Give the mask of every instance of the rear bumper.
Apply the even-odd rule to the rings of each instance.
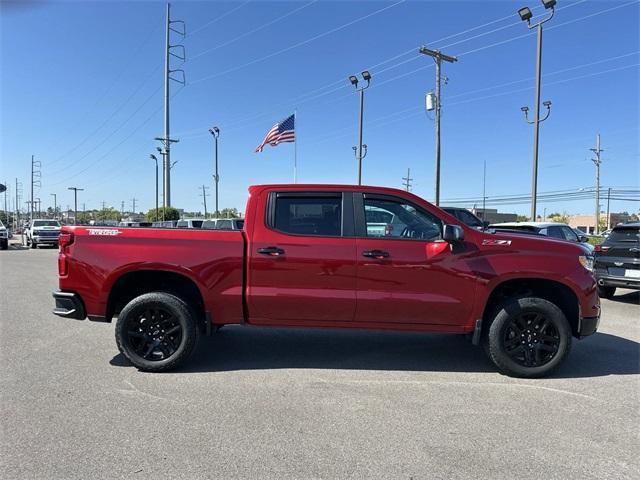
[[[59,291],[56,291],[52,293],[55,300],[55,307],[53,311],[54,314],[62,317],[83,320],[86,318],[86,312],[82,300],[76,293]]]
[[[640,289],[640,278],[626,277],[619,276],[603,275],[597,274],[597,281],[598,285],[603,286],[619,287],[623,288],[636,289]]]

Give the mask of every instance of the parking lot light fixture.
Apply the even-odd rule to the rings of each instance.
[[[158,221],[159,220],[158,201],[158,161],[157,157],[153,154],[150,154],[150,158],[155,161],[155,210],[156,208],[155,216],[155,220]]]
[[[356,76],[355,75],[351,75],[350,77],[349,75],[349,79],[352,85],[354,85],[357,89],[358,81],[358,80]]]
[[[533,15],[531,11],[528,7],[524,7],[520,9],[519,8],[518,13],[522,21],[525,21],[529,23]]]
[[[365,81],[369,82],[371,78],[371,76],[370,72],[365,70],[365,71],[362,72],[362,76]]]
[[[358,88],[358,78],[354,75],[348,76],[351,83],[356,89],[359,95],[359,136],[358,149],[356,153],[356,157],[358,161],[358,185],[362,185],[362,160],[366,155],[366,146],[363,146],[363,120],[364,98],[364,91],[370,86],[371,76],[369,71],[366,70],[361,73],[363,79],[367,82],[365,86]]]
[[[543,24],[552,19],[554,15],[555,11],[556,0],[541,0],[546,10],[552,10],[546,17],[534,24],[530,23],[533,16],[531,10],[527,7],[519,8],[518,13],[522,21],[526,21],[529,29],[535,28],[537,32],[536,78],[535,91],[534,117],[531,122],[528,118],[528,108],[522,107],[521,109],[524,113],[526,122],[534,125],[533,157],[532,166],[531,210],[531,218],[534,222],[536,218],[538,163],[539,135],[540,123],[549,117],[551,102],[545,101],[544,106],[548,109],[543,119],[540,117],[541,91],[541,73],[542,51],[542,42]]]

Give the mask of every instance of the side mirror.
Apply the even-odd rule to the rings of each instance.
[[[460,226],[456,225],[452,225],[446,224],[443,229],[443,240],[449,243],[453,244],[461,242],[464,240],[464,230]]]
[[[578,237],[580,242],[583,243],[587,243],[588,241],[588,237],[584,235],[581,235]]]

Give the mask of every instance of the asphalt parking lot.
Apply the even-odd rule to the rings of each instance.
[[[27,250],[14,246],[0,253],[1,430],[0,479],[171,478],[298,478],[374,478],[397,479],[452,478],[530,479],[640,478],[640,295],[636,292],[620,291],[613,301],[604,300],[599,334],[575,343],[568,360],[552,378],[528,381],[509,378],[496,373],[481,351],[458,336],[347,331],[264,329],[225,327],[215,337],[203,339],[190,363],[180,371],[162,374],[139,373],[117,353],[112,325],[53,317],[51,291],[56,288],[56,249]]]

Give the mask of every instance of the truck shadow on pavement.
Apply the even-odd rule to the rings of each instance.
[[[225,326],[211,338],[201,338],[198,347],[187,363],[175,371],[184,373],[279,369],[285,368],[446,372],[497,372],[485,355],[481,347],[475,347],[462,336],[413,333],[325,330],[314,330]],[[640,343],[605,333],[597,333],[581,341],[574,341],[572,350],[567,360],[552,377],[556,378],[572,378],[640,374]],[[118,366],[130,366],[129,362],[120,354],[112,359],[111,364]]]
[[[615,302],[626,303],[631,304],[640,305],[640,291],[636,291],[628,293],[621,295],[616,295],[609,301]]]

